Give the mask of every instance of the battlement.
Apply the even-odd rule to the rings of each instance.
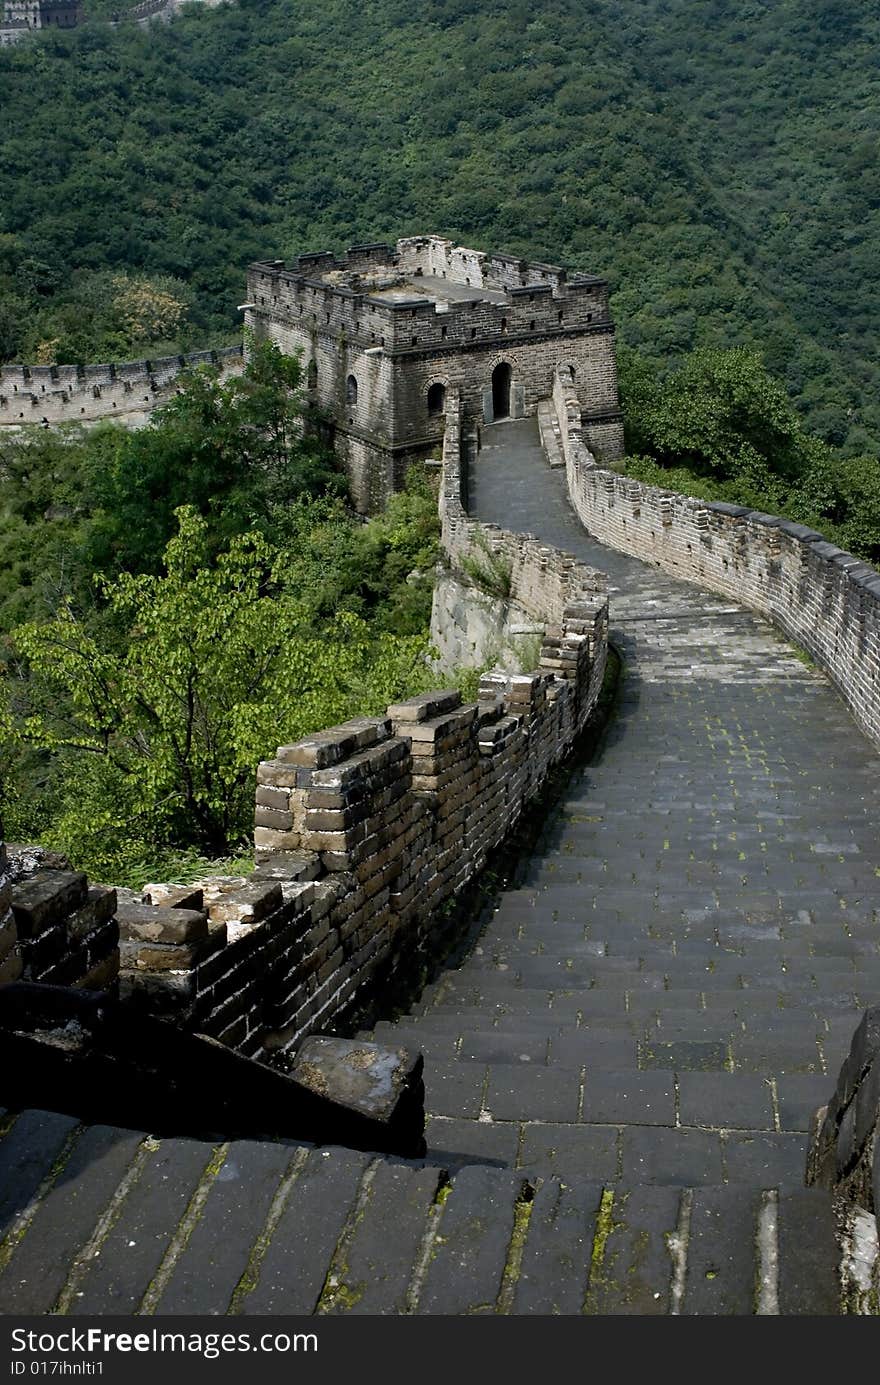
[[[0,9],[0,45],[13,42],[27,33],[52,28],[70,29],[83,21],[82,8],[78,0],[4,0]]]
[[[143,422],[154,408],[171,397],[180,374],[201,365],[213,365],[224,375],[237,373],[244,367],[242,346],[234,346],[174,356],[125,362],[87,365],[9,365],[0,367],[0,426],[19,427],[31,424],[44,425],[71,422],[91,422],[105,418],[117,418],[129,424]]]
[[[533,415],[552,391],[554,369],[563,365],[569,370],[585,418],[605,420],[603,447],[608,459],[621,455],[623,443],[607,282],[597,276],[574,274],[556,266],[461,247],[440,236],[428,235],[353,247],[341,258],[327,252],[302,255],[289,266],[278,260],[253,263],[249,269],[244,326],[258,338],[269,337],[285,352],[302,354],[310,395],[332,428],[336,447],[348,473],[356,504],[364,511],[380,508],[390,492],[400,485],[411,462],[430,453],[443,439],[446,390],[461,389],[464,412],[488,424],[499,418]]]
[[[569,276],[564,269],[465,249],[434,235],[398,241],[396,245],[353,246],[342,259],[327,252],[300,256],[289,268],[279,261],[254,263],[248,273],[248,299],[253,313],[298,321],[308,332],[344,334],[351,343],[396,354],[429,349],[451,352],[494,341],[529,340],[542,335],[608,329],[610,322],[607,282],[595,276]]]

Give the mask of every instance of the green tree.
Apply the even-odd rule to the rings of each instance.
[[[63,802],[48,835],[71,850],[80,865],[96,871],[118,864],[119,842],[177,843],[216,857],[240,843],[250,828],[255,766],[279,744],[358,713],[381,710],[390,701],[430,685],[426,637],[376,633],[358,616],[345,611],[318,633],[309,623],[291,573],[290,557],[256,533],[237,537],[212,562],[207,523],[190,508],[178,511],[179,530],[166,547],[164,574],[123,575],[104,583],[104,595],[126,635],[123,648],[91,631],[67,604],[53,621],[28,623],[14,632],[13,643],[22,664],[10,673],[3,737],[17,752],[26,746],[56,757],[62,770]]]
[[[154,415],[148,426],[135,432],[117,431],[111,465],[95,473],[96,503],[104,515],[96,537],[95,566],[108,564],[127,571],[158,570],[164,547],[174,530],[174,512],[182,505],[192,505],[202,514],[212,516],[212,538],[218,548],[233,535],[255,524],[268,532],[283,521],[283,509],[301,494],[345,494],[345,480],[332,454],[306,431],[300,365],[296,358],[284,355],[272,342],[254,342],[244,374],[223,381],[211,367],[198,367],[181,382],[178,393]]]
[[[664,382],[652,388],[643,376],[636,381],[630,430],[663,465],[683,465],[698,474],[713,475],[722,480],[738,478],[759,485],[771,474],[793,476],[798,470],[802,441],[799,419],[783,387],[768,374],[759,355],[742,349],[724,351],[701,349],[690,354]]]

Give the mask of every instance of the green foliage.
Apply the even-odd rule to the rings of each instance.
[[[790,517],[815,528],[847,550],[880,565],[880,460],[873,456],[847,457],[806,433],[781,387],[753,354],[734,350],[693,352],[677,370],[662,379],[643,362],[629,355],[623,363],[621,381],[628,445],[633,449],[622,465],[627,474],[649,483],[709,500],[723,500]]]
[[[132,273],[123,268],[90,270],[74,267],[70,272],[31,257],[20,237],[0,236],[0,360],[16,359],[38,364],[123,360],[149,354],[154,356],[181,351],[197,344],[197,338],[187,321],[192,295],[186,284],[173,275]]]
[[[0,630],[52,611],[63,597],[71,597],[81,609],[94,606],[93,573],[159,572],[165,546],[176,529],[174,511],[188,504],[210,519],[211,548],[216,553],[234,534],[257,528],[273,542],[281,542],[288,529],[288,509],[302,497],[343,496],[346,484],[333,455],[305,432],[299,363],[267,342],[256,343],[244,374],[222,382],[212,367],[200,367],[181,380],[180,391],[140,431],[107,424],[92,429],[30,430],[23,437],[0,437]]]
[[[505,601],[510,595],[512,583],[512,563],[505,555],[493,552],[482,535],[478,535],[477,544],[482,556],[464,555],[459,560],[462,571],[472,584],[491,597]]]
[[[244,375],[224,383],[209,369],[197,369],[147,427],[132,433],[116,426],[41,432],[1,444],[0,629],[12,632],[5,649],[5,707],[0,714],[0,794],[8,833],[57,845],[94,876],[135,883],[237,850],[250,829],[256,764],[284,742],[431,686],[427,633],[439,530],[436,495],[418,468],[381,517],[365,522],[349,511],[336,463],[305,430],[298,363],[267,343],[255,344]]]
[[[100,875],[124,869],[142,855],[144,841],[161,848],[190,846],[210,856],[226,854],[242,841],[250,826],[256,765],[279,745],[359,713],[379,712],[388,703],[430,685],[426,636],[380,633],[349,611],[317,630],[310,624],[289,555],[257,534],[238,536],[212,561],[207,522],[188,507],[178,510],[179,531],[168,544],[161,576],[124,574],[101,585],[123,642],[92,630],[65,604],[52,621],[26,623],[14,632],[14,651],[21,662],[12,672],[2,737],[19,754],[28,747],[54,757],[62,798],[45,839],[62,845],[80,865]]]
[[[288,507],[279,523],[291,549],[296,551],[297,580],[313,621],[322,622],[342,609],[370,620],[375,629],[400,635],[414,634],[427,627],[430,617],[435,568],[439,549],[439,526],[436,494],[421,469],[412,468],[403,491],[391,496],[383,513],[359,525],[338,499],[302,499],[297,505]]]
[[[880,364],[873,346],[880,320],[880,180],[876,160],[880,15],[875,5],[811,0],[706,0],[594,0],[585,25],[583,7],[560,0],[530,10],[517,1],[428,0],[418,8],[387,0],[358,7],[336,0],[315,7],[278,0],[239,0],[233,5],[187,11],[171,24],[110,29],[94,23],[68,33],[51,33],[0,52],[0,108],[10,113],[0,155],[0,351],[8,358],[77,329],[65,310],[70,294],[89,297],[88,280],[118,273],[186,286],[188,310],[179,345],[232,339],[248,260],[434,229],[485,248],[502,247],[610,275],[622,338],[660,370],[697,348],[759,349],[812,431],[855,456],[876,450],[880,436]],[[107,349],[99,312],[86,326],[97,358]]]
[[[760,356],[743,350],[701,350],[690,354],[672,374],[649,385],[644,375],[636,381],[635,402],[628,400],[629,410],[638,410],[632,431],[661,463],[685,465],[695,472],[725,479],[748,476],[758,483],[770,472],[793,475],[797,472],[801,434],[798,417],[782,387],[767,374]]]
[[[301,371],[297,360],[283,355],[271,342],[253,343],[245,375],[222,382],[211,368],[196,368],[177,395],[155,415],[147,427],[133,432],[117,430],[113,457],[95,475],[96,498],[105,518],[95,538],[100,551],[91,557],[125,570],[155,570],[174,527],[173,518],[176,508],[187,503],[212,516],[211,537],[217,545],[251,525],[273,533],[279,514],[297,495],[344,494],[346,484],[334,460],[316,440],[303,435],[303,406],[300,396]]]

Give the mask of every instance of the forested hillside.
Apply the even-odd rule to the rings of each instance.
[[[696,347],[751,346],[785,385],[812,432],[852,452],[875,451],[880,443],[880,369],[871,343],[880,326],[876,265],[880,251],[878,0],[550,0],[538,9],[526,0],[425,0],[418,8],[401,0],[330,1],[305,7],[296,0],[239,0],[145,30],[88,25],[69,34],[54,33],[0,53],[0,357],[65,360],[222,341],[234,335],[246,261],[432,229],[480,246],[512,249],[608,274],[623,341],[663,368]]]

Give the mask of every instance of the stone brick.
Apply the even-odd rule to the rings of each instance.
[[[0,963],[0,985],[4,985],[21,979],[24,968],[23,960],[14,949]]]
[[[115,889],[99,886],[91,886],[88,891],[86,902],[82,907],[68,916],[66,923],[68,935],[73,942],[83,938],[97,927],[113,918],[117,907],[117,893]]]
[[[81,977],[73,983],[77,988],[102,991],[108,989],[114,985],[118,978],[120,970],[120,956],[118,951],[114,949],[112,953],[96,963]]]
[[[6,919],[0,925],[0,964],[4,961],[14,947],[18,938],[17,929],[14,918],[10,912]]]
[[[216,944],[212,938],[195,944],[177,943],[150,943],[139,941],[120,942],[120,956],[122,965],[126,970],[149,971],[180,971],[191,970]]]
[[[35,936],[54,924],[62,923],[69,913],[85,903],[87,894],[87,878],[83,873],[45,870],[14,888],[12,895],[12,906],[20,938],[29,938]]]
[[[142,891],[143,898],[146,903],[161,907],[200,911],[204,909],[204,893],[201,886],[164,884],[147,884]]]
[[[126,941],[139,941],[150,944],[190,944],[208,937],[207,911],[125,903],[118,904],[116,913],[120,938]]]
[[[211,900],[209,912],[212,923],[225,922],[243,924],[254,924],[266,918],[284,905],[284,896],[281,884],[277,881],[258,880],[241,885]]]
[[[452,711],[461,705],[461,694],[456,688],[437,692],[425,693],[388,707],[387,712],[389,718],[394,722],[421,722],[431,720]]]

